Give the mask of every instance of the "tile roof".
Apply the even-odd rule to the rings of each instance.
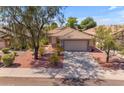
[[[91,28],[89,29],[84,31],[84,33],[88,34],[92,36],[95,36],[96,32],[96,28]]]
[[[119,29],[119,27],[117,28],[113,26],[104,26],[107,28],[111,28],[112,32],[111,34],[114,34],[124,31],[124,28],[120,27]],[[92,28],[84,31],[84,33],[86,33],[92,36],[95,36],[96,33],[96,29],[99,27],[94,27],[96,28]]]
[[[68,27],[64,27],[66,28],[62,28],[60,29],[58,28],[51,31],[49,33],[50,36],[54,36],[59,38],[60,39],[92,39],[93,37],[83,32],[81,32],[75,29]]]

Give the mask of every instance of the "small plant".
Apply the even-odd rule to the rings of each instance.
[[[5,54],[9,53],[9,48],[4,48],[3,47],[2,52]]]
[[[13,59],[14,60],[15,60],[16,54],[15,53],[11,53],[10,55]]]
[[[17,56],[17,52],[15,51],[14,51],[11,53],[15,56]]]
[[[1,61],[2,55],[1,57],[0,55],[0,63]]]
[[[44,52],[44,48],[42,47],[40,47],[39,50],[39,55],[42,56],[43,56]]]
[[[55,66],[57,66],[60,60],[60,57],[56,54],[54,54],[50,56],[50,63],[54,65]]]
[[[4,66],[9,66],[13,63],[14,59],[13,55],[11,54],[5,54],[2,58],[2,59]]]
[[[121,55],[124,55],[124,50],[123,48],[120,52]]]
[[[48,39],[47,38],[43,38],[40,42],[40,45],[48,45],[49,43]]]
[[[57,44],[57,52],[59,56],[61,52],[65,50],[59,45],[61,44]]]

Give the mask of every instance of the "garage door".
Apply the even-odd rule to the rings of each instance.
[[[88,41],[78,40],[71,40],[67,41],[64,41],[64,49],[67,51],[87,51],[88,45]]]

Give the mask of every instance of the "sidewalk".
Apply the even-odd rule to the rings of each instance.
[[[34,77],[38,78],[36,77],[45,78],[53,78],[54,75],[56,79],[57,78],[64,78],[64,75],[62,75],[58,73],[57,74],[52,72],[52,70],[51,68],[51,72],[47,73],[42,72],[45,70],[38,69],[24,68],[0,68],[0,77]],[[124,80],[124,71],[123,70],[119,70],[115,71],[111,70],[112,71],[104,71],[104,73],[99,75],[98,78],[99,79],[115,80]],[[60,68],[59,71],[61,70]]]
[[[110,71],[105,71],[104,76],[103,74],[103,79],[118,80],[124,80],[124,70],[115,70],[117,71],[111,70],[112,71],[108,70]]]
[[[36,77],[47,78],[51,78],[54,76],[47,73],[42,73],[40,69],[36,69],[26,68],[0,68],[0,77]],[[56,75],[56,78],[60,78],[58,77],[62,78],[62,76]]]

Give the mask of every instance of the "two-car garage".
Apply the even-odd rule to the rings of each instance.
[[[87,51],[88,49],[88,40],[64,40],[63,42],[63,46],[64,50],[69,51]]]
[[[93,38],[92,36],[87,34],[83,32],[81,32],[75,29],[67,27],[67,28],[60,29],[56,29],[50,32],[52,33],[49,33],[49,37],[53,39],[50,40],[52,45],[53,45],[57,44],[57,41],[60,41],[61,46],[63,47],[65,51],[80,51],[80,52],[84,51],[88,51],[89,47],[93,46],[92,40],[93,42],[92,38]],[[55,40],[56,42],[54,42]]]

